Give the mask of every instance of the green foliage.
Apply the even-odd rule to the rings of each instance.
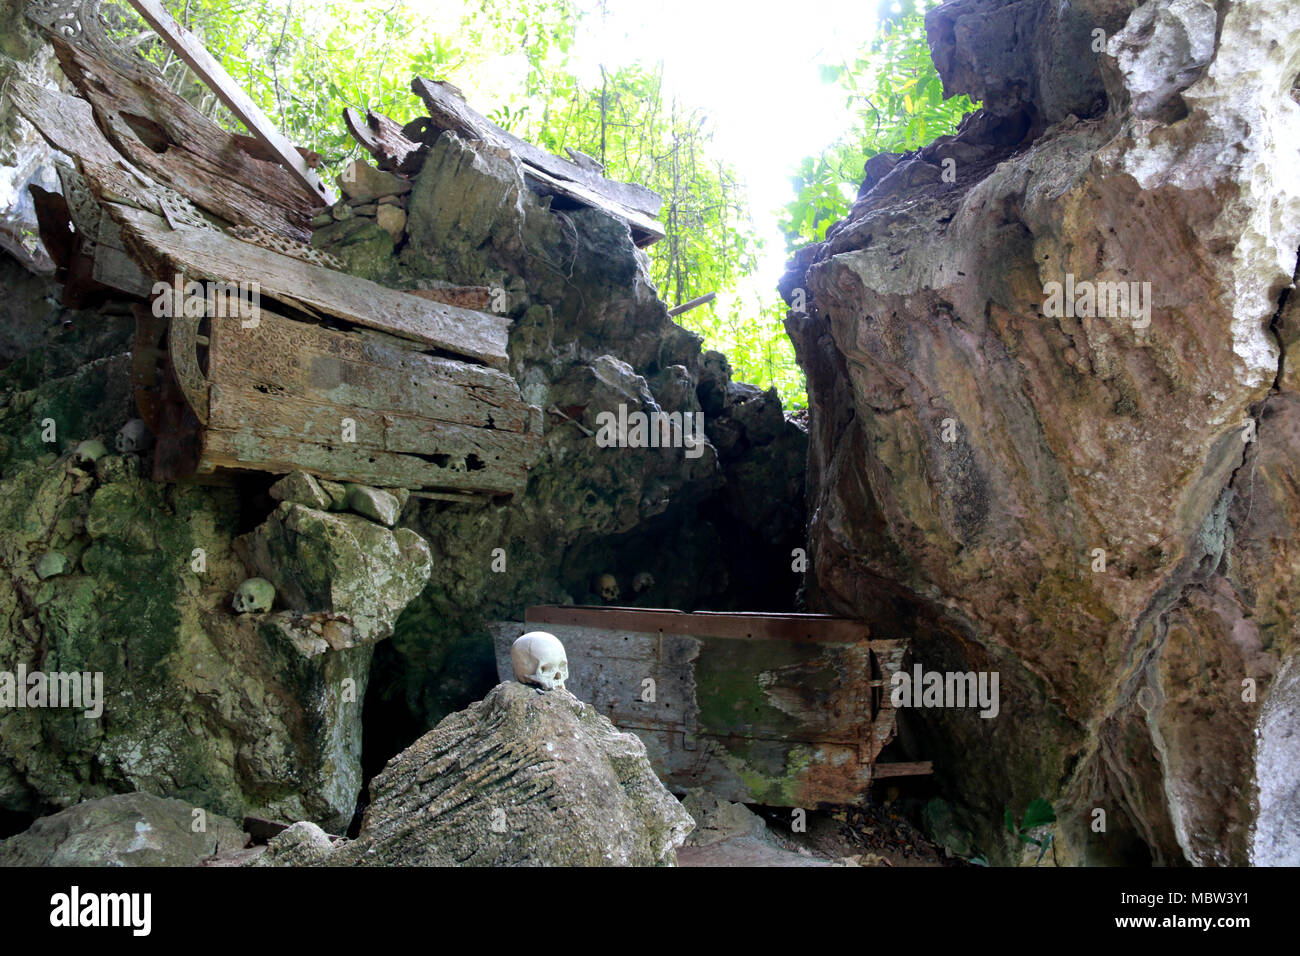
[[[701,111],[664,94],[661,66],[602,66],[599,88],[579,83],[569,62],[581,15],[577,0],[481,0],[417,7],[403,0],[165,0],[172,14],[197,35],[293,142],[319,152],[327,178],[361,152],[340,121],[343,108],[372,109],[403,123],[424,111],[408,84],[415,75],[452,82],[501,126],[561,156],[570,147],[594,157],[612,178],[646,185],[665,197],[660,217],[667,238],[649,248],[652,277],[670,307],[709,292],[719,292],[718,302],[682,315],[679,322],[704,336],[707,347],[725,351],[739,379],[777,388],[788,408],[806,405],[804,379],[781,323],[785,311],[774,294],[759,303],[730,294],[754,267],[761,250],[738,173],[715,156],[711,121]],[[804,160],[794,181],[797,194],[782,224],[792,245],[820,240],[829,225],[847,212],[866,157],[882,151],[910,150],[951,129],[972,104],[963,97],[944,102],[925,41],[918,0],[904,0],[885,15],[885,29],[850,62],[825,69],[827,79],[840,85],[859,122],[823,154]],[[239,124],[120,0],[103,5],[109,27],[161,67],[170,86],[219,123],[235,130]]]
[[[977,106],[965,95],[943,100],[941,81],[930,57],[921,9],[885,23],[874,40],[863,47],[853,62],[823,67],[823,79],[839,84],[857,120],[854,128],[818,155],[805,158],[793,179],[796,197],[787,207],[781,223],[791,249],[824,239],[828,227],[847,214],[863,176],[864,161],[880,153],[898,153],[918,149],[941,135],[952,134],[963,117]]]
[[[1036,837],[1030,832],[1051,826],[1057,819],[1051,804],[1042,797],[1030,802],[1019,824],[1015,821],[1010,808],[1006,808],[1004,822],[1008,832],[1026,844],[1039,847],[1039,852],[1034,865],[1038,865],[1054,842],[1054,834],[1048,831]]]

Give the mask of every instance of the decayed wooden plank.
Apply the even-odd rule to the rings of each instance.
[[[54,148],[77,159],[79,163],[89,163],[99,166],[109,166],[119,161],[121,156],[95,125],[94,114],[90,104],[81,98],[45,88],[14,77],[9,83],[7,90],[19,112],[31,123]]]
[[[416,77],[411,88],[424,102],[429,111],[433,127],[438,130],[450,130],[466,137],[509,149],[526,163],[556,178],[578,183],[605,200],[652,217],[657,215],[662,205],[662,197],[646,187],[614,181],[552,154],[505,131],[469,106],[455,87],[444,83]]]
[[[160,217],[137,209],[110,203],[106,208],[123,229],[124,239],[139,259],[149,264],[155,275],[169,276],[178,271],[191,278],[233,282],[257,280],[263,296],[282,295],[349,322],[383,331],[502,369],[507,367],[506,347],[510,322],[505,316],[476,312],[419,298],[237,240],[217,230],[181,228],[173,231]]]
[[[286,394],[340,406],[382,411],[406,412],[438,421],[498,429],[509,432],[526,432],[529,427],[529,413],[512,378],[496,370],[424,354],[393,337],[387,343],[372,336],[334,330],[281,317],[262,306],[257,326],[245,329],[239,318],[214,319],[208,371],[210,381],[240,386],[270,395]]]
[[[524,165],[525,180],[531,180],[530,186],[542,195],[559,195],[602,210],[628,224],[635,246],[646,247],[664,238],[665,232],[657,222],[644,214],[609,201],[581,183],[564,180],[551,175],[547,171]]]
[[[791,641],[834,642],[842,643],[868,640],[870,631],[866,623],[824,615],[784,614],[739,614],[703,612],[689,613],[674,610],[560,605],[545,605],[526,608],[526,622],[568,624],[591,627],[695,635],[724,638],[772,638]]]
[[[240,432],[274,442],[301,443],[344,452],[356,450],[361,458],[373,454],[410,455],[410,460],[423,466],[425,479],[419,486],[480,490],[519,490],[526,484],[528,467],[539,448],[537,439],[530,435],[467,427],[394,414],[316,403],[289,396],[271,396],[233,386],[214,384],[210,387],[208,429]],[[347,428],[356,442],[343,440],[346,419],[353,423]],[[401,480],[385,481],[387,485],[401,485]]]
[[[544,192],[557,193],[604,210],[629,223],[636,235],[638,245],[647,245],[664,237],[662,227],[654,221],[662,205],[662,197],[643,186],[617,182],[539,148],[505,131],[467,105],[456,88],[445,83],[416,78],[411,88],[424,102],[429,112],[430,132],[452,131],[463,137],[510,150],[526,164],[526,172]]]
[[[332,192],[307,165],[291,144],[244,91],[196,38],[181,26],[166,10],[158,0],[129,0],[135,9],[250,131],[267,145],[301,185],[302,190],[320,205],[333,203],[335,198]]]
[[[882,779],[890,777],[913,776],[929,775],[933,773],[933,763],[929,761],[917,761],[913,762],[875,763],[873,770],[873,778]]]
[[[527,481],[514,480],[500,472],[484,470],[461,474],[451,474],[417,457],[337,443],[327,446],[278,438],[267,438],[245,430],[233,431],[208,427],[202,434],[203,451],[198,470],[206,473],[221,468],[243,468],[285,473],[300,469],[325,478],[386,487],[430,488],[504,495],[514,494],[523,490]]]
[[[256,226],[300,240],[309,239],[314,202],[290,172],[273,163],[252,157],[234,138],[164,86],[159,78],[148,72],[124,73],[83,47],[67,43],[55,37],[52,41],[64,72],[93,107],[100,128],[121,154],[155,179],[178,190],[202,208],[231,224]]]
[[[373,156],[379,169],[392,172],[401,171],[410,156],[420,150],[422,144],[410,140],[403,136],[401,124],[383,115],[368,111],[364,117],[356,110],[349,107],[344,110],[344,122],[353,138]]]
[[[466,308],[483,311],[488,309],[492,298],[492,290],[485,286],[450,286],[403,290],[410,294],[433,300]]]

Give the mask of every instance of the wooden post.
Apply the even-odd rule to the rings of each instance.
[[[285,166],[311,195],[322,205],[332,204],[336,198],[333,192],[307,164],[302,156],[220,64],[194,36],[177,22],[158,0],[129,0],[132,6],[249,130],[252,134],[269,148],[279,162]]]
[[[667,313],[669,317],[675,317],[712,301],[716,298],[717,292],[711,292],[698,297],[671,309]]]

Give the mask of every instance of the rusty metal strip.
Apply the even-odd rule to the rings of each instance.
[[[671,610],[559,605],[527,607],[524,620],[529,623],[567,625],[608,629],[735,639],[761,638],[814,643],[854,643],[871,639],[866,623],[826,615],[802,614],[741,614],[702,612],[691,613]],[[880,645],[893,645],[899,642],[886,642]]]

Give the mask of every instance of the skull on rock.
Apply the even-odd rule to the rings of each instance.
[[[142,419],[136,418],[129,421],[118,431],[115,441],[115,446],[119,453],[137,453],[145,451],[153,445],[153,436]]]
[[[511,649],[511,658],[514,674],[517,681],[547,690],[563,689],[568,676],[568,664],[564,647],[555,636],[546,632],[535,631],[526,633],[514,642]]]
[[[620,596],[620,589],[616,579],[613,575],[606,573],[598,576],[596,580],[596,587],[602,599],[607,603],[611,603],[618,600]]]
[[[246,579],[239,587],[235,593],[232,601],[232,607],[238,614],[253,613],[264,613],[270,611],[275,597],[275,588],[269,581],[260,577]]]
[[[654,577],[649,573],[644,571],[637,574],[633,579],[632,585],[634,593],[640,594],[654,586]]]

